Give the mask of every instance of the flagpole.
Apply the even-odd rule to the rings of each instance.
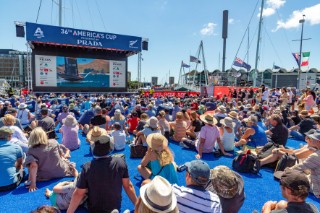
[[[302,55],[302,51],[303,35],[304,27],[305,17],[304,19],[305,15],[303,15],[303,19],[299,20],[299,23],[303,24],[302,25],[301,35],[300,44],[300,52],[299,63],[298,78],[298,84],[297,88],[300,89],[300,83],[301,67]]]

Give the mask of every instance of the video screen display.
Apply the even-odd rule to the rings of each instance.
[[[90,91],[90,88],[126,88],[126,61],[122,61],[87,58],[81,58],[61,56],[35,55],[35,87],[52,87],[75,88],[86,88]]]

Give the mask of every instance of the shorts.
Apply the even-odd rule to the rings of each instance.
[[[54,192],[52,192],[49,198],[50,201],[52,206],[57,207],[58,207],[56,202],[57,198],[57,194]]]

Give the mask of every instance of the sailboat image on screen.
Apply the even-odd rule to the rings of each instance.
[[[64,73],[59,73],[58,76],[68,81],[79,81],[83,80],[83,78],[80,74],[79,76],[77,60],[76,58],[69,57],[65,57],[65,69]]]

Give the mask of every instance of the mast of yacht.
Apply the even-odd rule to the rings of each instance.
[[[259,52],[261,36],[261,32],[263,17],[264,0],[261,0],[260,16],[259,25],[258,33],[257,44],[256,54],[255,63],[255,67],[253,75],[253,86],[256,87],[257,70],[259,58]]]

